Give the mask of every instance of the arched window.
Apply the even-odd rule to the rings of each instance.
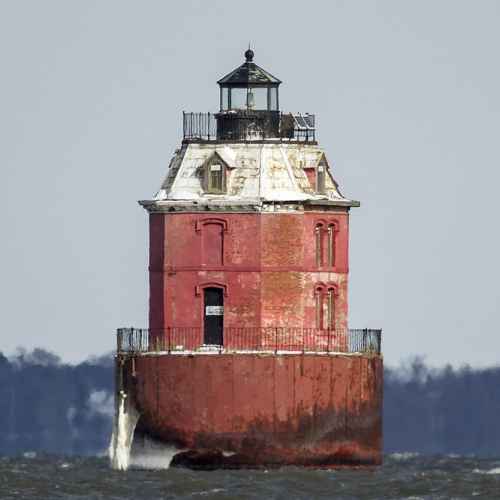
[[[335,251],[336,247],[335,242],[336,228],[334,224],[330,223],[327,230],[327,265],[332,268],[335,264]]]
[[[196,221],[196,231],[201,233],[201,264],[204,266],[222,266],[224,263],[224,234],[227,230],[227,221],[223,219],[213,218],[209,218]]]
[[[223,263],[223,226],[218,223],[205,223],[202,233],[203,243],[203,264],[210,266],[221,266]]]
[[[316,267],[335,267],[336,251],[336,234],[338,231],[336,222],[331,221],[327,223],[323,221],[316,223],[315,227]]]
[[[315,290],[315,327],[318,329],[323,329],[324,319],[323,310],[323,306],[324,290],[323,286],[317,286]]]
[[[336,311],[335,305],[336,295],[336,289],[334,285],[317,285],[315,289],[315,310],[316,328],[321,330],[326,329],[335,329],[336,325],[336,319],[335,321]]]
[[[324,223],[317,223],[315,227],[315,235],[316,257],[316,263],[317,267],[321,267],[323,264],[323,237]]]
[[[333,288],[328,288],[327,293],[327,319],[326,328],[331,329],[335,329],[335,292]]]

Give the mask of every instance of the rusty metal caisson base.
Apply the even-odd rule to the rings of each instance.
[[[141,414],[137,430],[185,451],[176,454],[172,464],[198,468],[303,465],[326,467],[338,465],[377,465],[381,463],[382,362],[379,356],[326,355],[316,354],[267,355],[263,354],[191,355],[159,355],[136,356],[133,367],[130,357],[123,366],[127,391]]]
[[[382,404],[383,366],[380,330],[352,330],[348,328],[349,211],[360,203],[342,196],[324,151],[317,145],[314,115],[280,112],[278,90],[281,82],[253,62],[253,51],[247,50],[244,64],[220,80],[220,109],[218,113],[183,113],[183,145],[175,152],[162,186],[153,199],[139,202],[150,214],[149,288],[149,329],[119,328],[116,371],[117,391],[117,432],[128,427],[118,420],[132,407],[136,437],[144,435],[175,448],[171,465],[195,468],[237,468],[288,465],[322,467],[377,465],[382,462]],[[114,443],[130,443],[130,436],[118,436]],[[127,458],[117,460],[126,468]]]

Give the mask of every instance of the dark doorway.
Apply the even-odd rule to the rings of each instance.
[[[223,303],[223,290],[219,288],[204,288],[204,344],[209,345],[223,345],[223,316],[224,312]]]

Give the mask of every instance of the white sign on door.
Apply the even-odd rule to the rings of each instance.
[[[219,316],[223,315],[223,306],[206,306],[206,312],[205,310],[206,316]]]

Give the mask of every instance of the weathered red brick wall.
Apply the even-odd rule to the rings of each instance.
[[[252,327],[257,326],[272,326],[315,327],[315,286],[319,283],[336,286],[335,318],[337,328],[347,328],[348,216],[346,211],[333,212],[277,213],[194,213],[151,214],[150,221],[150,328],[176,326],[203,327],[203,294],[200,287],[211,283],[226,289],[224,326]],[[336,225],[335,264],[332,268],[316,265],[315,228],[319,222]],[[218,234],[223,235],[220,262],[217,252],[210,244],[218,245]]]
[[[164,328],[166,319],[165,317],[166,301],[167,292],[165,288],[166,283],[164,270],[165,252],[166,237],[165,232],[165,218],[163,214],[150,214],[149,253],[149,268],[150,286],[149,309],[149,327],[152,329],[160,329]]]
[[[229,465],[290,464],[308,465],[361,464],[381,464],[382,437],[381,416],[383,374],[381,357],[333,355],[304,355],[270,356],[249,355],[162,355],[137,357],[135,363],[136,377],[130,377],[131,363],[127,365],[131,394],[135,399],[141,413],[140,429],[181,448],[230,451],[237,454],[227,459]]]

